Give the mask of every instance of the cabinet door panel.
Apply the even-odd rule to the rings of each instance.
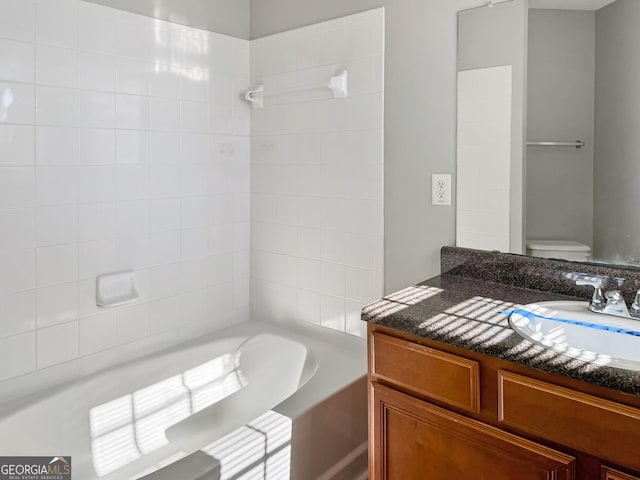
[[[640,409],[614,402],[500,369],[498,373],[499,404],[498,409],[498,421],[502,424],[527,434],[575,449],[616,464],[623,465],[635,470],[640,469],[640,458],[638,454],[638,445],[640,441]]]
[[[602,466],[602,480],[640,480],[640,477],[633,476],[616,470],[608,467]]]
[[[574,480],[574,458],[479,422],[431,405],[381,385],[370,383],[371,426],[370,449],[370,479],[375,480],[440,480],[444,479],[471,480]]]
[[[370,335],[370,373],[378,378],[418,394],[476,414],[480,412],[480,371],[478,362],[470,360],[389,336],[375,332]]]

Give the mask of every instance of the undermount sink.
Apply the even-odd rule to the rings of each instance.
[[[532,342],[571,357],[601,365],[640,371],[640,321],[638,320],[593,313],[588,308],[590,303],[577,301],[551,301],[530,304],[515,310],[509,315],[509,324],[519,335]]]

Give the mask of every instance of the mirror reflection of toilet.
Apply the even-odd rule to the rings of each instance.
[[[527,240],[526,248],[527,254],[536,257],[558,259],[563,260],[583,262],[591,260],[591,247],[580,242],[568,240]]]

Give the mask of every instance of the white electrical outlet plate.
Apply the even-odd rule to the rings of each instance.
[[[451,206],[451,174],[432,174],[432,204],[439,206]]]

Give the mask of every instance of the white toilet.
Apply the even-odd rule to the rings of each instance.
[[[575,241],[561,240],[527,240],[526,251],[527,255],[538,257],[559,259],[563,260],[583,262],[591,259],[591,248],[587,245]]]

